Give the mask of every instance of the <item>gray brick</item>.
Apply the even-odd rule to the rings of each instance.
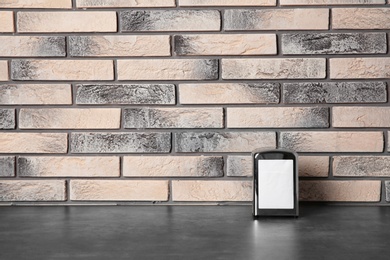
[[[220,19],[220,13],[216,10],[162,10],[144,11],[133,10],[131,11],[124,11],[120,12],[120,17],[121,31],[125,32],[148,31],[219,31],[221,22]]]
[[[228,156],[227,159],[227,176],[232,177],[248,177],[253,176],[253,166],[252,157],[250,156]]]
[[[386,82],[308,82],[306,83],[285,83],[283,86],[284,103],[378,103],[387,101],[387,97]]]
[[[126,132],[122,133],[114,132],[80,132],[80,133],[71,133],[71,152],[74,153],[168,153],[171,149],[171,134],[163,132],[156,133],[150,132],[146,133],[140,132]]]
[[[250,152],[257,148],[274,147],[276,146],[276,134],[273,132],[183,132],[179,133],[175,133],[175,148],[177,152]]]
[[[386,201],[389,202],[390,202],[390,181],[385,181],[386,195]]]
[[[387,50],[387,46],[386,33],[311,33],[309,34],[283,34],[281,38],[282,40],[282,53],[285,54],[362,54],[384,54]]]
[[[390,156],[335,156],[333,159],[333,176],[341,176],[360,177],[364,176],[385,177],[390,177],[390,170],[389,172],[390,165]]]
[[[171,84],[132,84],[98,85],[85,84],[83,85],[77,85],[76,104],[128,104],[139,105],[137,104],[148,105],[159,104],[163,105],[165,104],[170,105],[175,104],[175,86]]]
[[[10,177],[15,176],[15,157],[11,156],[9,157],[0,157],[0,177]]]
[[[15,110],[13,109],[0,109],[0,129],[14,129],[15,127]]]

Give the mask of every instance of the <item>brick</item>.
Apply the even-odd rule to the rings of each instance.
[[[113,61],[109,60],[11,60],[11,78],[14,80],[67,80],[65,81],[74,80],[114,80]]]
[[[125,35],[120,36],[69,36],[70,52],[70,56],[118,56],[122,57],[131,56],[170,56],[170,37],[167,35]]]
[[[253,176],[253,160],[251,156],[228,156],[227,159],[227,176],[232,177],[249,177]]]
[[[72,0],[12,0],[10,1],[4,1],[0,2],[0,8],[43,8],[41,9],[48,8],[55,8],[68,9],[72,8]]]
[[[174,35],[175,51],[176,55],[269,55],[273,55],[277,54],[276,41],[276,34],[205,34],[201,35]]]
[[[144,180],[70,180],[70,199],[73,201],[168,201],[168,181]]]
[[[211,6],[263,6],[275,6],[276,4],[276,0],[179,0],[179,6],[206,6],[204,7]]]
[[[21,108],[19,115],[19,128],[22,129],[120,129],[121,113],[120,108],[103,108],[81,109],[58,108],[42,109],[31,109]]]
[[[122,32],[171,31],[220,31],[221,23],[220,12],[216,10],[141,10],[143,11],[135,10],[125,11],[120,12],[120,28]]]
[[[303,83],[283,83],[283,98],[284,103],[382,103],[387,101],[387,89],[386,82],[307,82]]]
[[[355,29],[359,30],[368,29],[390,29],[390,9],[386,8],[333,8],[332,11],[332,29]]]
[[[117,64],[118,78],[120,80],[209,80],[218,78],[218,61],[214,59],[149,59],[145,60],[137,59],[131,60],[118,60]]]
[[[62,56],[66,56],[65,45],[65,37],[61,36],[0,36],[0,56],[9,57],[38,56],[39,57]]]
[[[276,137],[275,132],[182,132],[180,133],[175,133],[175,148],[176,152],[250,152],[258,148],[275,148]]]
[[[322,201],[345,202],[380,202],[381,186],[381,181],[363,180],[365,181],[300,181],[300,200],[305,201]]]
[[[0,180],[0,201],[65,201],[66,197],[65,190],[66,192],[65,180],[5,180]]]
[[[172,197],[173,201],[251,201],[253,196],[252,193],[252,181],[190,181],[176,180],[172,182]]]
[[[386,107],[357,107],[332,107],[332,125],[335,127],[390,127],[390,108]]]
[[[78,104],[110,104],[153,105],[157,104],[160,105],[171,105],[175,104],[175,86],[171,84],[103,84],[99,85],[93,84],[92,85],[86,84],[81,85],[77,85],[76,102]]]
[[[4,157],[0,157],[0,177],[11,177],[15,176],[15,157],[13,156],[2,156]]]
[[[298,132],[282,132],[280,135],[280,147],[291,149],[298,152],[382,152],[384,140],[383,137],[383,132],[379,131],[367,132],[337,132],[333,131],[329,132],[315,132],[302,131]]]
[[[150,132],[145,133],[141,132],[127,132],[123,133],[119,132],[80,132],[71,134],[71,152],[74,153],[168,153],[171,149],[171,133],[161,132],[158,133]]]
[[[224,124],[223,119],[223,108],[147,108],[130,108],[124,110],[124,128],[135,128],[139,129],[148,128],[222,128]]]
[[[24,33],[35,32],[49,33],[64,32],[117,32],[117,23],[116,12],[112,11],[102,12],[95,12],[87,11],[89,12],[82,11],[84,12],[67,11],[69,12],[18,12],[17,23],[18,32]]]
[[[131,8],[152,7],[176,7],[175,0],[161,0],[157,1],[153,0],[131,0],[133,1],[125,0],[102,0],[98,1],[94,0],[76,0],[76,4],[77,8],[120,8],[127,7]]]
[[[335,79],[353,79],[382,78],[386,78],[390,77],[390,71],[384,68],[390,67],[390,58],[384,58],[378,57],[376,58],[347,58],[339,59],[333,58],[329,60],[330,66],[330,78]]]
[[[3,105],[53,105],[57,104],[59,105],[72,104],[72,100],[71,85],[69,84],[7,84],[5,85],[0,85],[0,104]]]
[[[225,11],[224,20],[224,29],[227,31],[252,30],[327,30],[329,26],[329,9],[266,9],[262,10],[256,9],[231,9]]]
[[[0,81],[7,81],[9,79],[8,74],[8,62],[6,61],[0,60]]]
[[[279,103],[280,89],[280,83],[201,83],[196,83],[194,84],[179,84],[179,98],[181,104],[262,104]]]
[[[328,108],[321,107],[256,107],[239,107],[233,108],[229,107],[227,110],[227,127],[230,128],[324,128],[329,127],[329,112]]]
[[[328,177],[329,173],[329,157],[327,156],[299,156],[299,176],[302,177]]]
[[[15,110],[13,109],[0,109],[0,129],[15,129],[15,124],[16,126],[15,119]]]
[[[222,156],[125,156],[123,159],[123,176],[128,177],[223,177],[223,160]]]
[[[380,4],[385,4],[385,0],[280,0],[280,5],[292,6],[299,5],[361,5]]]
[[[222,59],[222,78],[225,79],[296,79],[325,78],[326,74],[325,59],[319,58],[287,58],[281,59],[245,59],[242,58],[238,59]]]
[[[67,153],[67,143],[68,139],[66,133],[4,133],[0,133],[0,153]]]
[[[387,52],[387,42],[385,33],[312,33],[308,34],[283,34],[281,38],[282,40],[282,54],[288,54],[298,55],[301,54],[383,54]]]
[[[389,177],[390,175],[389,169],[390,165],[390,156],[333,156],[333,176],[359,177]]]
[[[14,32],[14,27],[13,12],[11,11],[0,11],[0,32]]]
[[[385,188],[386,196],[385,194],[386,198],[386,202],[390,202],[390,181],[385,181]]]
[[[25,157],[23,156],[18,158],[18,175],[22,177],[120,177],[120,166],[119,157],[66,157]]]

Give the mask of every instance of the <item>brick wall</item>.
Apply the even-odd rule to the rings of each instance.
[[[382,204],[390,203],[390,165],[389,146],[390,109],[388,105],[388,79],[390,75],[390,58],[388,54],[390,19],[390,6],[382,0],[74,0],[0,0],[0,204],[17,203],[21,204],[158,203],[166,204],[189,203],[248,203],[251,199],[251,151],[256,148],[283,147],[298,151],[300,156],[300,196],[303,201],[359,202]]]

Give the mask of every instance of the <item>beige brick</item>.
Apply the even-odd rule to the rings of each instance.
[[[119,157],[106,156],[104,157],[98,157],[92,156],[94,157],[18,157],[18,175],[24,177],[120,177],[120,170]]]
[[[8,74],[8,62],[6,61],[0,60],[0,81],[7,81],[9,79]]]
[[[386,8],[333,8],[332,11],[332,29],[355,29],[359,30],[368,29],[390,29],[390,9]]]
[[[390,156],[333,156],[333,176],[358,177],[390,177],[390,172],[389,170],[390,166]]]
[[[252,181],[191,181],[174,180],[172,183],[172,197],[173,201],[251,201],[253,196],[252,193]]]
[[[123,175],[127,177],[219,177],[223,176],[223,160],[222,156],[128,156],[123,158]]]
[[[125,35],[120,36],[70,36],[70,55],[73,56],[145,56],[170,56],[170,36],[166,35]]]
[[[321,58],[304,58],[272,59],[245,59],[242,58],[238,59],[222,59],[222,78],[225,79],[299,79],[322,78],[326,77],[325,59]]]
[[[390,58],[379,58],[356,58],[330,59],[330,77],[333,79],[354,79],[379,78],[386,78],[390,77]],[[390,18],[390,12],[389,15]]]
[[[323,128],[329,126],[329,113],[327,108],[311,107],[257,107],[240,107],[230,108],[227,108],[227,127],[230,128],[316,128]]]
[[[375,181],[365,180],[363,181],[300,181],[300,200],[305,201],[323,201],[346,202],[376,202],[380,201],[381,187],[381,180]]]
[[[65,192],[66,190],[65,181],[61,180],[21,180],[0,180],[0,201],[66,201],[66,196]]]
[[[380,4],[384,4],[386,0],[280,0],[280,5],[290,5],[292,6],[297,5],[361,5]]]
[[[177,35],[174,37],[175,47],[175,51],[177,55],[268,55],[277,54],[276,41],[276,34],[204,34],[202,35]]]
[[[0,56],[16,57],[25,56],[50,57],[48,56],[65,56],[66,54],[65,37],[61,36],[0,36]]]
[[[184,84],[179,84],[179,98],[181,104],[247,104],[279,103],[280,87],[280,83],[265,83],[206,83]]]
[[[67,147],[68,135],[65,133],[4,133],[0,133],[0,153],[67,153]]]
[[[176,7],[175,0],[157,0],[159,1],[153,0],[98,0],[100,1],[92,0],[76,0],[76,6],[79,8],[86,8],[90,7],[99,8],[122,7],[138,8],[141,7]]]
[[[14,32],[14,27],[13,12],[11,11],[0,11],[0,32]]]
[[[70,180],[70,199],[74,201],[84,201],[82,200],[91,201],[168,201],[168,181],[144,180]]]
[[[383,132],[379,131],[367,132],[337,132],[333,131],[329,132],[317,132],[302,131],[298,132],[282,132],[280,136],[280,143],[281,147],[291,149],[300,152],[382,152],[384,143]]]
[[[12,79],[17,80],[67,80],[65,81],[74,80],[114,80],[113,64],[113,60],[12,60],[11,65],[12,70],[11,75]]]
[[[0,2],[0,8],[72,8],[72,0],[6,0]]]
[[[276,0],[179,0],[179,6],[232,6],[275,6],[276,4]]]
[[[56,104],[61,105],[68,104],[72,104],[72,100],[71,85],[69,84],[9,84],[5,85],[0,85],[0,104],[3,105],[54,105]]]
[[[116,12],[106,12],[19,12],[17,18],[18,31],[23,33],[34,32],[41,32],[45,33],[54,32],[117,32]]]
[[[302,177],[328,177],[329,173],[329,157],[327,156],[299,156],[299,176]]]
[[[332,125],[335,127],[390,127],[390,108],[386,107],[332,107]]]
[[[120,129],[121,108],[103,108],[81,109],[58,108],[42,109],[27,109],[21,108],[19,116],[19,128],[22,129]]]
[[[201,59],[150,59],[146,60],[136,59],[131,60],[118,60],[117,64],[118,76],[118,80],[189,80],[212,79],[216,79],[218,76],[218,64],[217,60]]]

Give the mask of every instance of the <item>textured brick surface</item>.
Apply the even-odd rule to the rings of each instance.
[[[120,174],[119,157],[46,157],[25,157],[23,156],[18,158],[18,175],[24,177],[119,177]]]
[[[390,29],[390,9],[386,8],[333,8],[332,11],[332,25],[333,29],[356,29],[360,30],[365,29]]]
[[[0,180],[0,201],[65,201],[66,199],[65,188],[66,190],[65,181],[59,180],[32,180],[34,181],[26,180]]]
[[[385,68],[390,68],[390,58],[376,57],[378,58],[358,58],[330,59],[329,63],[330,65],[330,77],[333,79],[356,79],[379,78],[386,78],[390,77],[390,71]]]
[[[13,109],[0,109],[0,129],[14,129],[15,127],[16,122],[15,121],[15,110]]]
[[[77,85],[76,102],[78,104],[94,104],[98,105],[103,104],[114,104],[151,105],[155,104],[162,105],[170,105],[175,104],[175,86],[171,84],[84,84],[82,85]]]
[[[301,131],[299,132],[282,132],[280,135],[280,146],[284,148],[288,148],[298,152],[382,152],[384,143],[383,136],[383,132],[376,131],[368,132],[353,132],[349,131],[337,132],[333,131],[325,132],[317,132]]]
[[[317,58],[299,58],[277,59],[245,59],[242,58],[238,59],[222,59],[222,78],[225,79],[300,79],[321,78],[325,78],[325,59]]]
[[[390,156],[333,156],[333,176],[339,176],[362,177],[364,176],[377,177],[381,176],[386,177],[390,176],[389,166],[390,168]]]
[[[283,54],[372,54],[379,53],[384,54],[387,50],[387,42],[385,33],[312,33],[308,34],[282,34],[282,50]]]
[[[76,0],[76,4],[78,8],[93,7],[98,8],[102,8],[107,7],[105,8],[118,7],[128,7],[132,8],[147,7],[174,7],[175,5],[175,0],[161,0],[157,1],[153,0],[98,0],[100,1],[92,0]]]
[[[227,176],[232,177],[248,177],[253,176],[253,160],[251,156],[228,156],[227,159],[227,166],[226,170],[227,172]]]
[[[176,180],[172,182],[172,197],[173,201],[252,201],[252,181],[186,181]]]
[[[116,12],[19,12],[17,18],[17,25],[18,31],[23,33],[36,32],[50,33],[61,32],[115,32],[117,29],[116,16]]]
[[[70,180],[70,199],[76,201],[81,201],[85,200],[90,201],[168,201],[168,181],[138,180]]]
[[[257,148],[275,147],[276,136],[274,132],[183,132],[181,133],[175,133],[175,150],[178,152],[250,152]]]
[[[332,125],[335,127],[390,127],[390,108],[386,107],[332,107]]]
[[[0,81],[7,81],[9,79],[8,74],[9,73],[8,70],[8,62],[6,61],[0,60]]]
[[[127,132],[123,133],[117,132],[88,132],[84,133],[81,132],[77,133],[72,133],[71,138],[70,151],[73,153],[166,153],[170,151],[171,147],[171,137],[170,133],[162,132],[157,133],[149,132],[145,133],[141,132]]]
[[[328,177],[329,173],[329,157],[327,156],[299,156],[299,176],[302,177]]]
[[[11,72],[11,76],[13,80],[114,80],[113,61],[109,60],[34,60],[30,59],[28,60],[12,60],[11,65],[12,70]]]
[[[13,32],[14,30],[13,12],[11,11],[0,11],[0,32]]]
[[[37,56],[41,57],[58,56],[66,56],[65,45],[65,37],[59,36],[0,36],[0,56],[18,57],[21,56]]]
[[[174,36],[175,50],[176,55],[266,55],[277,54],[276,39],[276,34],[227,34],[223,35],[219,34],[205,34],[201,35],[197,34],[198,35],[178,35]]]
[[[291,107],[269,108],[259,108],[248,107],[244,108],[227,108],[227,127],[230,128],[325,128],[329,126],[329,112],[328,108],[310,107]]]
[[[67,153],[67,133],[10,133],[2,132],[0,135],[0,153]]]
[[[387,202],[390,202],[390,181],[385,181],[385,188],[386,194],[385,193],[386,198],[385,196]]]
[[[120,124],[121,110],[117,108],[95,108],[91,109],[21,109],[19,115],[19,127],[22,129],[116,129],[120,128]]]
[[[0,159],[0,177],[11,177],[15,176],[15,157],[11,156],[1,156]]]
[[[131,108],[124,110],[124,127],[127,128],[223,128],[223,112],[222,108]]]
[[[275,6],[276,4],[276,0],[179,0],[179,6]]]
[[[153,36],[139,35],[135,36],[131,35],[132,36],[73,36],[69,37],[70,47],[70,55],[73,56],[146,56],[170,56],[170,39],[168,35],[157,35]]]
[[[0,8],[71,8],[72,6],[72,0],[10,0],[0,1]]]
[[[360,5],[379,4],[384,4],[386,0],[280,0],[280,4],[283,5]]]
[[[381,181],[375,181],[366,180],[364,181],[300,181],[300,199],[304,201],[328,201],[351,202],[376,202],[380,201],[381,187]]]
[[[213,59],[170,59],[148,60],[134,59],[132,60],[118,60],[118,79],[121,80],[202,80],[217,79],[218,75],[218,61]]]
[[[61,105],[70,104],[72,103],[71,86],[68,84],[8,84],[0,86],[0,105],[54,105],[56,104]]]
[[[123,160],[123,175],[127,177],[219,177],[223,176],[223,165],[224,165],[222,156],[126,156]]]
[[[149,11],[143,10],[141,11],[135,10],[125,11],[120,12],[120,28],[122,32],[152,31],[219,31],[221,25],[220,12],[216,10],[157,10]]]
[[[265,10],[247,9],[233,9],[231,10],[226,10],[224,18],[224,29],[229,31],[248,30],[327,30],[329,26],[328,16],[329,18],[329,9],[269,9]]]
[[[179,98],[181,104],[254,104],[275,103],[279,103],[280,87],[280,83],[212,83],[208,84],[179,84],[180,95]]]
[[[387,101],[387,90],[386,82],[308,82],[304,83],[283,83],[283,95],[285,103],[378,103]]]

